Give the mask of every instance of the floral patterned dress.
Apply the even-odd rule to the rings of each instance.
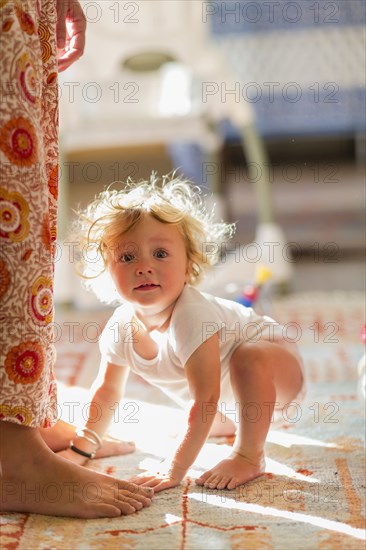
[[[55,0],[0,0],[0,63],[1,69],[0,128],[0,303],[1,342],[0,347],[0,419],[32,427],[46,427],[55,422],[57,413],[55,380],[53,374],[55,355],[53,343],[53,263],[56,233],[58,166],[58,103],[57,68],[55,34],[56,16]]]

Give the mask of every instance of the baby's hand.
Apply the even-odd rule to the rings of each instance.
[[[130,479],[129,481],[142,486],[154,488],[154,492],[158,492],[162,490],[175,487],[180,484],[185,475],[186,470],[182,468],[173,468],[171,462],[171,461],[166,460],[161,463],[155,471],[142,473]]]
[[[140,474],[129,479],[128,481],[137,485],[140,485],[144,487],[149,487],[153,488],[155,493],[163,490],[175,487],[180,484],[182,478],[176,477],[171,476],[173,475],[154,473],[156,474],[143,473],[145,474]]]

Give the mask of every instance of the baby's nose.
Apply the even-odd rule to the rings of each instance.
[[[151,267],[148,263],[144,262],[140,262],[138,266],[137,267],[137,274],[141,275],[144,274],[148,273],[152,273],[152,271]]]

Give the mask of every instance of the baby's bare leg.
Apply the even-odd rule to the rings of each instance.
[[[282,407],[296,396],[300,390],[303,382],[300,360],[294,348],[282,341],[277,343],[261,341],[257,343],[244,343],[236,349],[232,357],[230,368],[231,381],[235,396],[240,405],[240,421],[233,452],[229,458],[222,461],[213,468],[198,478],[195,483],[211,488],[225,488],[232,489],[263,474],[265,469],[264,445],[269,428],[275,403],[277,408]]]
[[[0,511],[28,512],[59,516],[68,516],[84,518],[115,517],[124,514],[130,514],[150,504],[151,495],[142,488],[128,482],[92,471],[72,463],[52,452],[42,439],[38,429],[26,427],[8,422],[0,421]]]
[[[209,435],[211,437],[230,436],[235,434],[237,427],[235,423],[229,418],[223,414],[219,410],[215,416]]]

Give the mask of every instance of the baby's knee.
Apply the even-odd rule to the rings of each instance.
[[[267,374],[271,374],[271,367],[270,354],[267,343],[263,343],[244,343],[235,350],[231,358],[230,367],[231,373],[245,377],[258,376],[259,372]]]

